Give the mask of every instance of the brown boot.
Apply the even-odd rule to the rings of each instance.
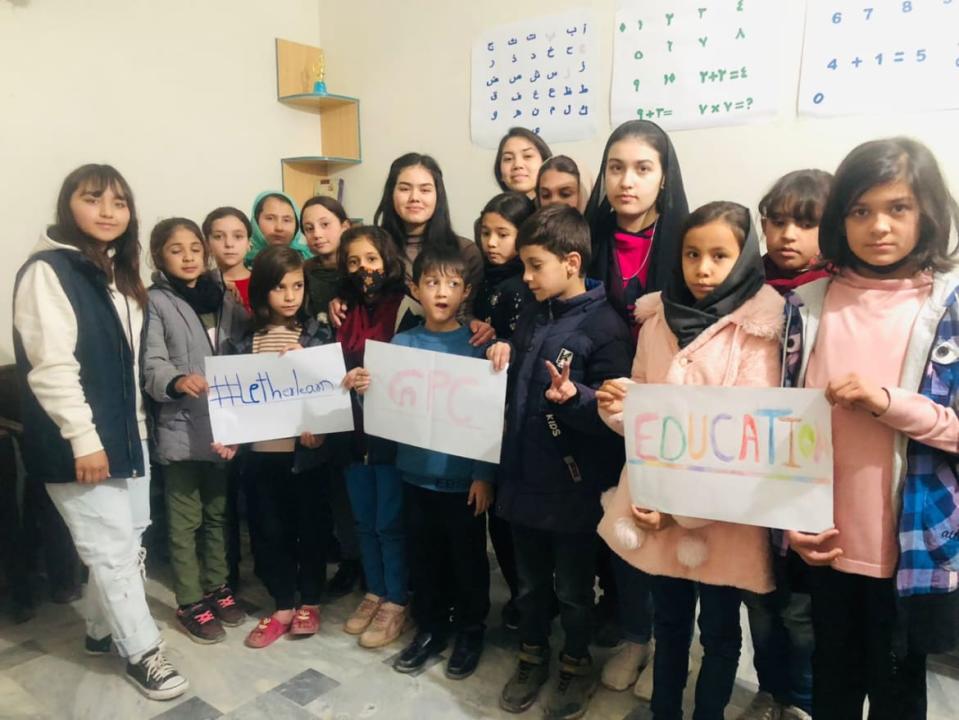
[[[383,603],[384,599],[373,594],[368,593],[364,597],[353,613],[344,625],[344,631],[349,634],[358,635],[364,633],[367,629]]]
[[[384,602],[380,607],[369,626],[359,639],[359,645],[365,648],[375,648],[382,647],[391,643],[397,639],[405,629],[407,617],[407,607],[388,602]]]

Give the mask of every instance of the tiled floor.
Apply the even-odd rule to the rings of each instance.
[[[75,608],[44,604],[35,619],[19,626],[0,619],[0,720],[22,719],[133,720],[158,717],[167,720],[207,720],[220,717],[241,720],[347,720],[372,718],[378,720],[455,720],[461,718],[512,718],[497,708],[498,692],[513,670],[513,638],[499,627],[498,619],[504,591],[498,572],[494,580],[494,603],[487,648],[476,675],[460,683],[445,678],[441,659],[416,676],[400,675],[388,665],[403,644],[399,642],[380,651],[363,651],[341,626],[359,597],[350,597],[323,607],[323,626],[317,637],[299,640],[281,639],[273,647],[256,651],[243,646],[243,638],[252,626],[259,608],[269,606],[263,587],[252,585],[241,594],[252,612],[246,625],[228,630],[227,641],[213,646],[194,645],[177,627],[166,568],[151,569],[148,591],[154,615],[163,630],[169,657],[192,683],[187,695],[169,703],[148,702],[122,676],[123,663],[118,657],[89,658],[82,651],[83,624]],[[952,720],[959,705],[959,663],[948,660],[930,662],[929,685],[930,719]],[[620,720],[640,703],[631,692],[614,693],[602,688],[593,699],[587,718],[594,720]],[[749,645],[746,641],[734,696],[725,716],[733,719],[749,700],[756,687]],[[640,682],[647,698],[651,689],[651,671],[646,670]],[[524,717],[541,717],[541,711],[535,706]],[[601,663],[610,652],[596,650],[596,660]]]

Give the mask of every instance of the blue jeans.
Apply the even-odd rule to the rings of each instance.
[[[643,644],[650,642],[652,631],[652,619],[653,613],[650,575],[629,564],[618,555],[613,553],[612,563],[618,594],[619,618],[625,641]]]
[[[731,587],[710,585],[662,576],[651,576],[654,607],[654,632],[657,644],[654,659],[654,683],[651,707],[656,720],[683,720],[682,699],[688,672],[689,652],[693,633],[697,596],[700,602],[698,622],[704,655],[696,684],[694,720],[722,720],[733,689],[741,648],[742,636],[739,613],[741,590]]]
[[[403,526],[403,483],[396,468],[391,465],[369,465],[354,463],[347,467],[345,471],[348,492],[356,524],[362,563],[369,592],[398,605],[406,605],[408,598],[408,574]]]

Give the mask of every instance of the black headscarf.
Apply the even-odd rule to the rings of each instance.
[[[653,237],[646,286],[641,294],[664,289],[671,275],[675,258],[679,256],[680,231],[689,213],[680,167],[674,148],[667,134],[657,124],[643,120],[634,120],[621,124],[611,135],[605,147],[597,179],[586,207],[585,215],[590,227],[592,243],[592,258],[587,276],[604,282],[611,302],[621,313],[625,313],[626,304],[623,296],[622,277],[613,277],[616,267],[614,234],[617,228],[616,216],[607,197],[604,176],[610,148],[618,141],[632,137],[643,140],[660,151],[665,183],[657,198],[656,205],[659,216]]]
[[[688,288],[683,277],[681,246],[677,248],[670,280],[662,295],[666,320],[682,349],[698,337],[702,332],[721,318],[735,311],[758,292],[764,284],[764,269],[757,234],[750,217],[748,230],[741,253],[727,278],[706,297],[697,301]],[[749,210],[739,205],[748,219]],[[696,216],[709,205],[694,212]],[[697,222],[691,228],[705,223]]]

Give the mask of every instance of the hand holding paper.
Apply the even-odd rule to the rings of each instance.
[[[626,385],[617,380],[606,380],[596,392],[596,397],[599,409],[608,414],[614,414],[623,412],[623,402],[626,397]]]
[[[486,354],[487,359],[491,361],[496,372],[500,372],[508,366],[511,353],[511,347],[508,343],[502,342],[497,342],[488,348]]]
[[[790,546],[809,566],[825,566],[829,565],[843,554],[843,550],[837,547],[825,553],[819,549],[826,541],[839,535],[839,530],[835,528],[830,528],[819,534],[809,534],[790,530],[787,534]]]

